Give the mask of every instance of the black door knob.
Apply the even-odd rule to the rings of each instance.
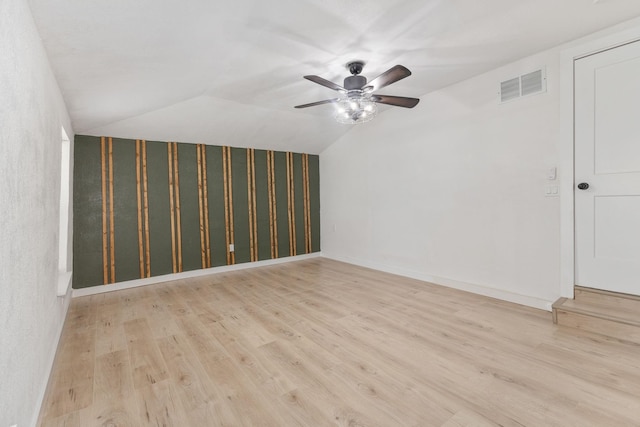
[[[583,190],[587,190],[589,188],[589,184],[584,182],[577,185],[578,189]]]

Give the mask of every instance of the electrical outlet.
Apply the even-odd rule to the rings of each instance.
[[[234,252],[235,249],[234,244],[229,244],[229,252]]]

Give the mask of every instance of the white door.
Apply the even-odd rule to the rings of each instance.
[[[576,285],[640,295],[640,42],[635,42],[580,59],[575,61],[575,184],[576,270]],[[578,189],[580,183],[589,184],[587,189]]]

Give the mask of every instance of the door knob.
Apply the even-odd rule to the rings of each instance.
[[[584,182],[577,185],[578,189],[583,190],[587,190],[589,188],[589,184]]]

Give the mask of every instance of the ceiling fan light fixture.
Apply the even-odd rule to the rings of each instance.
[[[336,111],[335,118],[337,122],[345,124],[355,124],[367,122],[373,119],[377,114],[377,106],[375,102],[365,97],[359,97],[357,98],[348,98],[339,100],[336,104]]]
[[[370,82],[360,74],[364,65],[363,61],[356,61],[346,65],[352,75],[344,79],[344,85],[342,86],[315,75],[305,75],[304,78],[340,93],[340,97],[295,106],[295,108],[304,108],[328,104],[334,104],[336,121],[340,123],[351,124],[363,123],[372,120],[377,114],[377,103],[407,108],[414,108],[419,102],[419,98],[413,98],[375,94],[374,92],[411,75],[410,71],[402,65],[396,65],[378,76]]]

